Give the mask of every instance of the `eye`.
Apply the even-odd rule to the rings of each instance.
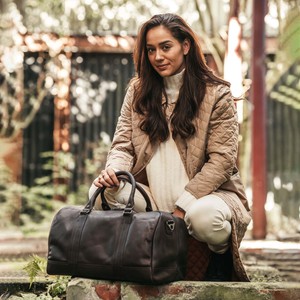
[[[147,48],[148,55],[149,54],[150,54],[154,52],[155,50],[152,48]]]
[[[165,45],[162,47],[163,51],[167,51],[172,47],[169,45]]]

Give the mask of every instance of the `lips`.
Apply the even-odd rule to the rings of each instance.
[[[168,66],[167,64],[163,64],[165,65],[160,65],[156,66],[157,69],[161,71],[165,70]]]

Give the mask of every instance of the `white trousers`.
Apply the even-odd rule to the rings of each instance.
[[[210,194],[199,199],[192,204],[186,212],[184,220],[185,220],[189,234],[199,241],[207,243],[209,248],[214,252],[222,254],[229,248],[229,240],[231,233],[231,219],[232,217],[230,209],[226,203],[221,198],[214,194]],[[111,208],[124,208],[127,203],[131,189],[131,185],[120,181],[120,187],[117,189],[106,189],[105,193],[105,197]],[[145,211],[145,202],[144,198],[138,190],[136,190],[134,199],[135,203],[134,207],[136,212],[141,212]],[[153,210],[159,210],[153,200],[149,187],[140,184],[148,194],[152,205]],[[91,185],[89,192],[89,196],[90,198],[97,188],[95,185]],[[96,209],[102,209],[98,199],[95,206]]]

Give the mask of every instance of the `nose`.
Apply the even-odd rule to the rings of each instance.
[[[162,54],[160,50],[157,50],[156,53],[155,59],[158,60],[162,60],[163,58]]]

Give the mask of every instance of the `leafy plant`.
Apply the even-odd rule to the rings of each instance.
[[[49,282],[46,291],[40,294],[37,299],[43,299],[47,300],[54,299],[65,299],[65,296],[68,283],[72,276],[53,276],[49,277],[46,272],[46,268],[47,262],[46,258],[41,257],[37,255],[32,255],[30,260],[24,268],[28,275],[30,279],[30,288],[37,278],[39,276],[45,277]]]
[[[13,182],[11,172],[2,160],[0,160],[0,202],[1,206],[0,215],[0,228],[6,227],[12,224],[18,225],[20,220],[20,201],[21,197],[22,189],[21,185],[17,184],[18,183]]]
[[[0,202],[1,206],[0,215],[0,228],[6,228],[12,226],[19,226],[26,232],[34,230],[36,231],[36,224],[49,223],[53,216],[53,213],[59,209],[64,203],[55,199],[56,194],[67,195],[67,179],[69,178],[69,174],[61,162],[64,159],[60,158],[60,161],[55,170],[48,175],[37,179],[34,186],[30,187],[14,182],[8,168],[3,161],[0,160]],[[50,158],[50,154],[46,152],[45,157],[48,157],[44,167],[47,170],[53,169],[53,163]],[[64,182],[53,185],[54,180],[59,178],[63,179]],[[57,155],[61,157],[62,156],[59,152]],[[41,230],[40,225],[38,230]]]
[[[68,152],[43,152],[42,157],[46,160],[42,167],[46,175],[40,177],[35,180],[35,185],[30,187],[19,184],[13,181],[9,170],[6,166],[3,161],[0,161],[0,203],[3,207],[0,211],[0,228],[5,228],[11,226],[19,226],[24,233],[33,233],[38,231],[42,233],[43,225],[47,232],[54,213],[65,204],[81,205],[86,203],[87,199],[89,185],[97,174],[104,166],[106,157],[110,144],[109,138],[103,133],[99,142],[94,148],[91,158],[84,161],[85,182],[79,185],[75,191],[71,191],[70,186],[70,182],[75,165],[73,155]],[[36,224],[39,224],[38,230]]]
[[[30,281],[30,288],[38,275],[47,273],[46,272],[46,266],[47,262],[46,259],[34,254],[30,257],[33,258],[29,261],[23,269],[26,271],[29,277]]]

